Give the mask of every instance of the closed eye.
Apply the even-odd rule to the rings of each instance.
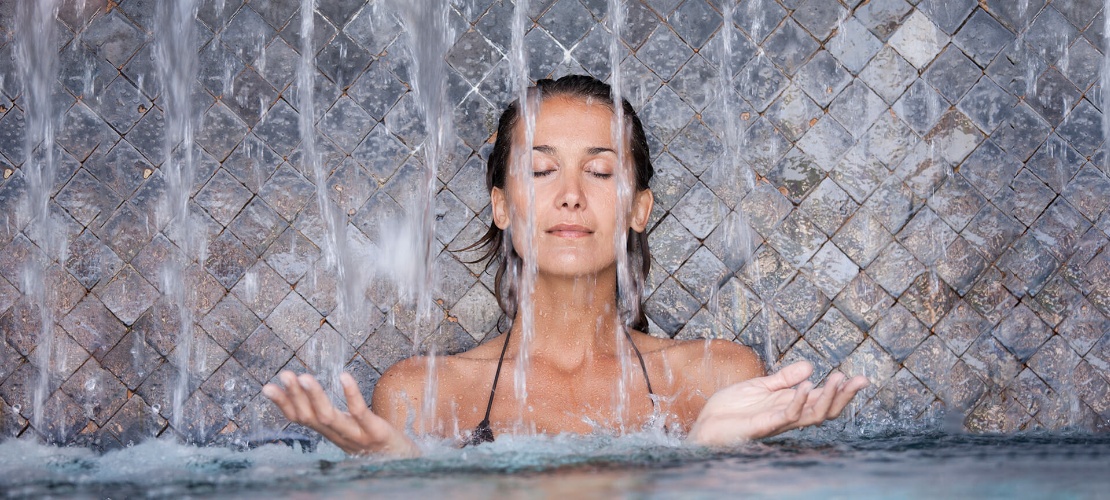
[[[614,175],[611,173],[604,173],[600,172],[590,171],[589,173],[596,178],[601,179],[608,179],[612,177]]]
[[[553,169],[548,169],[550,170],[545,170],[533,171],[533,177],[536,178],[540,178],[548,176],[556,171]]]

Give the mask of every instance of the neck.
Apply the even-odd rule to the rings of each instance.
[[[595,275],[574,277],[556,276],[541,274],[537,275],[535,289],[532,295],[534,326],[530,351],[539,357],[572,360],[597,355],[612,354],[617,351],[617,327],[620,323],[616,297],[616,270],[615,266]],[[517,317],[512,326],[513,333],[510,344],[510,352],[517,352],[523,337],[523,326],[522,313],[518,307]]]

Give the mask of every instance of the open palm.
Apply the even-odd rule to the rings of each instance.
[[[720,389],[707,401],[690,432],[689,440],[708,445],[725,445],[774,435],[793,429],[818,424],[837,417],[858,391],[868,385],[868,380],[860,375],[849,379],[839,373],[830,374],[824,387],[816,388],[806,380],[814,370],[808,362],[796,362],[771,375],[752,379]]]

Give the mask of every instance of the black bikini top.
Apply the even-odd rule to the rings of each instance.
[[[488,442],[493,442],[495,438],[489,422],[490,415],[500,373],[509,342],[511,332],[511,328],[505,335],[505,341],[499,359],[488,402],[484,418],[477,426],[463,446],[476,445]],[[626,328],[624,333],[637,357],[644,375],[649,397],[654,394],[646,368],[643,357],[633,341],[629,332]]]

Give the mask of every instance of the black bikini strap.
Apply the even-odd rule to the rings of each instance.
[[[631,345],[640,363],[647,387],[649,397],[654,394],[643,357],[633,341],[628,329],[625,327],[624,332],[627,339]],[[654,399],[653,402],[653,407],[654,405]]]
[[[489,420],[497,386],[502,366],[509,342],[512,329],[510,328],[505,335],[505,342],[501,351],[494,378],[486,411],[483,419],[472,434],[467,444],[472,444],[476,445],[486,442],[492,442],[494,438]]]

